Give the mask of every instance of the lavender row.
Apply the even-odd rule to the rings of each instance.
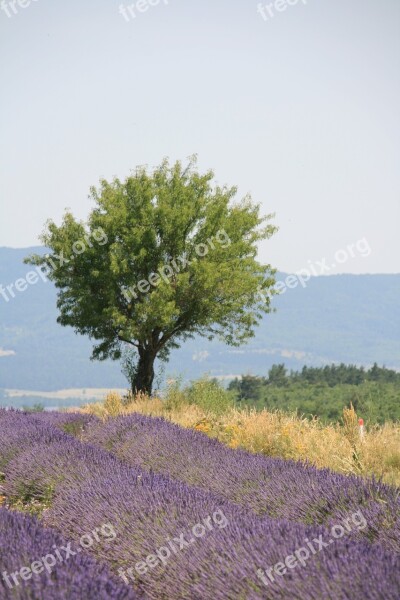
[[[107,566],[85,553],[80,553],[73,549],[59,533],[43,526],[33,517],[0,509],[0,600],[9,600],[83,600],[133,600],[140,597],[133,590],[114,577]]]
[[[345,515],[360,508],[369,516],[370,530],[359,534],[366,536],[368,540],[382,543],[391,550],[400,551],[400,499],[396,489],[373,480],[366,480],[353,476],[344,476],[325,469],[320,470],[308,464],[256,455],[240,450],[233,450],[199,432],[181,428],[162,419],[135,414],[125,417],[118,417],[105,422],[91,421],[82,439],[106,449],[128,464],[181,480],[188,484],[200,487],[256,513],[275,518],[283,518],[308,524],[320,523],[330,526]]]
[[[114,571],[149,598],[156,600],[176,598],[183,600],[258,600],[264,598],[271,600],[388,600],[397,599],[400,588],[400,558],[379,546],[357,541],[351,535],[329,542],[329,534],[325,527],[309,526],[280,519],[261,518],[241,512],[234,505],[182,484],[169,485],[156,478],[142,482],[136,477],[115,474],[108,478],[98,478],[56,497],[52,507],[44,516],[45,522],[52,526],[62,523],[63,531],[73,538],[82,530],[90,530],[96,522],[108,519],[115,527],[118,542],[105,552],[100,547],[97,556],[108,561]],[[273,581],[265,577],[266,570],[292,556],[312,540],[324,542],[324,548],[310,555],[309,559],[281,577],[276,575]],[[210,520],[211,516],[220,515],[212,529],[198,526]],[[192,535],[197,527],[198,537]],[[85,510],[75,510],[84,505]],[[259,575],[264,573],[264,581]]]

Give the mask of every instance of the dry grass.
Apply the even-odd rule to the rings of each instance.
[[[364,437],[360,438],[357,416],[353,407],[344,410],[342,424],[323,425],[316,419],[312,421],[298,416],[278,411],[271,412],[267,411],[243,410],[232,408],[219,415],[209,411],[205,411],[194,404],[188,404],[183,397],[174,395],[165,401],[158,398],[150,399],[144,395],[123,399],[114,392],[107,394],[105,402],[86,405],[81,411],[105,418],[119,414],[129,414],[135,412],[147,415],[161,417],[187,428],[193,428],[218,439],[232,448],[242,448],[254,452],[285,459],[306,460],[320,468],[327,467],[335,471],[348,474],[352,473],[364,476],[376,476],[391,484],[400,485],[400,424],[389,423],[382,426],[376,426],[366,431]]]

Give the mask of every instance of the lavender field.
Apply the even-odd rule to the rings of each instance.
[[[0,599],[100,598],[201,599],[316,599],[388,600],[400,597],[400,518],[398,490],[375,481],[343,476],[300,463],[270,458],[228,448],[198,432],[186,430],[161,419],[134,415],[101,421],[85,414],[49,413],[28,413],[0,410],[0,461],[2,505],[0,512]]]

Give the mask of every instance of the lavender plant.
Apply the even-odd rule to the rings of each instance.
[[[233,450],[199,432],[182,428],[163,419],[135,414],[111,419],[106,422],[92,422],[84,435],[84,440],[109,450],[126,463],[136,467],[166,475],[205,489],[253,511],[257,514],[283,518],[308,524],[329,524],[345,514],[359,509],[368,510],[374,534],[370,531],[359,533],[372,541],[379,541],[391,549],[400,551],[400,503],[398,491],[394,488],[376,481],[341,475],[326,469],[318,469],[309,464],[266,457],[239,450]]]
[[[119,543],[106,551],[99,547],[94,549],[97,557],[106,561],[138,590],[155,600],[183,599],[271,599],[360,600],[395,599],[400,588],[400,561],[398,556],[366,541],[357,541],[350,536],[338,540],[314,555],[305,565],[288,573],[286,577],[275,577],[274,584],[267,587],[257,574],[258,569],[274,565],[305,545],[305,540],[328,539],[327,529],[320,526],[309,526],[280,519],[261,518],[242,511],[236,506],[184,484],[174,484],[174,488],[159,477],[143,482],[115,476],[107,479],[98,479],[57,497],[50,511],[43,518],[48,525],[56,526],[62,523],[63,531],[74,538],[79,531],[91,529],[95,522],[106,518],[114,523]],[[218,511],[225,519],[220,519],[221,527],[217,526],[200,538],[194,538],[192,527]],[[160,556],[160,548],[170,548],[169,555],[163,550],[155,567],[153,557]],[[77,511],[75,506],[84,506],[85,510]]]
[[[4,488],[9,498],[27,494],[38,500],[48,499],[50,507],[43,514],[43,523],[73,540],[104,522],[112,522],[117,533],[116,543],[106,547],[97,544],[90,550],[95,560],[106,561],[114,573],[129,581],[138,593],[154,599],[272,599],[372,600],[397,598],[399,589],[399,557],[394,553],[398,528],[398,499],[394,490],[377,482],[344,477],[303,464],[277,460],[229,449],[201,434],[181,429],[162,420],[135,416],[111,420],[104,424],[93,420],[84,436],[93,444],[83,443],[56,428],[57,417],[45,418],[13,411],[0,411],[0,457],[4,465]],[[356,510],[361,510],[369,526],[357,529],[315,555],[307,564],[266,585],[257,574],[257,569],[270,567],[292,554],[308,540],[329,537],[329,527],[341,522]],[[224,518],[198,538],[191,533],[192,527],[218,511]],[[146,567],[147,556],[156,556],[160,547],[170,548],[168,559]],[[136,564],[145,565],[138,574]]]
[[[62,554],[60,550],[67,546],[67,541],[57,532],[42,526],[35,518],[0,508],[0,600],[134,600],[140,596],[122,582],[114,577],[106,565],[97,561],[85,552],[78,553],[65,559],[66,553]],[[64,562],[57,560],[52,568],[39,567],[38,562],[50,554],[56,555],[57,548]],[[31,570],[32,563],[36,563],[35,571]],[[53,562],[48,559],[46,564]]]

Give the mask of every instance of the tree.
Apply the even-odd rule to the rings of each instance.
[[[230,382],[228,389],[237,393],[239,400],[245,400],[253,402],[256,402],[260,400],[264,386],[266,385],[266,379],[263,377],[254,376],[249,374],[246,374],[240,379],[237,378]]]
[[[286,368],[284,364],[278,364],[272,366],[268,373],[268,384],[273,385],[280,387],[286,386],[288,382],[287,376],[287,372]]]
[[[46,256],[32,255],[25,262],[43,266],[58,289],[59,323],[95,340],[92,359],[120,359],[127,347],[134,349],[137,363],[129,366],[132,390],[151,393],[154,376],[155,358],[167,361],[171,350],[196,334],[210,339],[217,336],[228,344],[238,346],[254,335],[254,329],[263,314],[271,311],[269,296],[274,293],[274,269],[257,261],[257,243],[272,236],[276,228],[268,222],[272,216],[260,217],[260,208],[247,196],[239,202],[234,201],[238,189],[213,184],[214,172],[198,173],[195,156],[184,170],[180,161],[172,165],[166,160],[151,173],[144,167],[139,167],[123,182],[116,178],[110,182],[101,179],[99,188],[91,188],[91,197],[95,204],[86,223],[79,222],[67,211],[60,226],[49,220],[40,239],[49,250]]]

